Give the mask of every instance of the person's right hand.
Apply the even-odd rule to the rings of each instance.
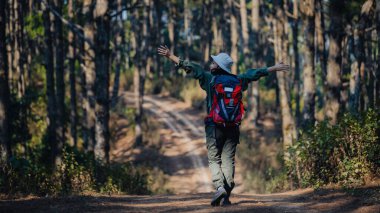
[[[165,45],[159,45],[161,46],[157,48],[157,52],[158,54],[163,56],[168,57],[170,56],[170,52],[169,48]]]
[[[268,71],[271,72],[275,72],[279,71],[284,72],[288,72],[290,70],[290,66],[289,65],[282,62],[281,62],[277,64],[275,64],[275,65],[268,68]]]

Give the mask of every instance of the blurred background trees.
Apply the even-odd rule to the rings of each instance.
[[[165,93],[191,103],[196,107],[204,107],[203,98],[193,81],[187,79],[166,60],[157,56],[155,50],[158,45],[167,44],[173,53],[183,58],[198,62],[207,69],[211,54],[226,52],[231,55],[235,62],[232,72],[241,73],[252,67],[270,66],[281,61],[291,64],[291,73],[277,73],[252,84],[246,97],[248,104],[248,118],[243,125],[245,142],[250,148],[258,147],[259,136],[266,134],[261,121],[273,115],[280,130],[273,140],[282,166],[258,168],[266,181],[285,173],[285,180],[294,180],[293,186],[302,186],[303,173],[311,173],[313,165],[320,163],[318,158],[306,165],[302,164],[300,153],[308,156],[327,155],[326,150],[336,149],[347,150],[340,154],[331,152],[338,166],[354,157],[348,153],[350,146],[340,145],[324,147],[311,147],[304,145],[309,139],[318,140],[318,123],[326,121],[331,128],[343,125],[340,119],[349,114],[351,119],[345,123],[354,125],[354,121],[372,123],[372,127],[367,129],[373,140],[364,140],[359,147],[367,147],[368,143],[373,143],[366,159],[355,159],[372,174],[378,173],[379,157],[379,146],[380,64],[380,4],[373,0],[271,0],[230,0],[226,1],[206,0],[146,0],[142,1],[126,0],[85,0],[81,1],[35,0],[28,1],[0,0],[0,131],[2,168],[4,175],[15,159],[39,159],[51,171],[57,170],[64,160],[65,146],[90,155],[92,159],[105,165],[110,163],[110,148],[112,141],[110,113],[115,106],[119,96],[126,90],[134,91],[135,106],[123,106],[134,109],[135,146],[144,146],[143,126],[144,121],[143,98],[145,93]],[[331,137],[320,143],[332,144],[336,134],[331,132]],[[302,152],[302,147],[316,151]],[[338,180],[326,178],[325,183]],[[279,172],[268,175],[273,169]],[[352,130],[352,137],[359,133]],[[258,163],[251,159],[253,167]]]

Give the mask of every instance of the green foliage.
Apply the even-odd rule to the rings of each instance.
[[[62,157],[62,164],[53,170],[48,166],[46,161],[43,161],[43,147],[39,147],[32,150],[33,155],[26,159],[21,157],[13,157],[9,164],[2,164],[0,172],[0,192],[8,194],[23,193],[21,194],[51,195],[74,194],[81,193],[87,191],[95,191],[103,193],[118,193],[149,194],[148,183],[148,173],[144,170],[136,168],[130,164],[113,164],[105,165],[95,161],[93,155],[82,152],[74,148],[66,146],[64,149]]]
[[[324,121],[319,123],[313,128],[308,131],[301,133],[300,138],[289,150],[294,160],[287,165],[290,175],[303,186],[312,186],[317,187],[331,183],[337,183],[344,186],[353,185],[364,183],[364,179],[373,175],[379,174],[380,156],[380,147],[379,140],[377,133],[380,127],[379,118],[380,114],[370,110],[360,116],[354,116],[346,113],[341,119],[339,119],[336,125],[329,125],[328,121]]]
[[[29,37],[33,40],[43,36],[44,35],[44,31],[42,13],[41,12],[37,13],[31,13],[25,17],[25,29]]]

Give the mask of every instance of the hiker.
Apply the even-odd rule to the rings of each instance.
[[[178,68],[184,69],[187,74],[198,80],[202,89],[206,91],[207,95],[207,111],[208,115],[205,119],[206,142],[208,153],[208,160],[213,182],[216,192],[211,201],[211,206],[226,205],[231,205],[229,198],[234,186],[235,155],[236,147],[239,142],[239,126],[244,113],[244,109],[242,101],[242,91],[246,91],[250,82],[259,80],[260,77],[267,76],[270,72],[285,71],[289,71],[289,65],[281,63],[275,65],[267,68],[249,69],[244,73],[236,75],[231,73],[231,68],[233,61],[231,57],[225,53],[221,53],[215,56],[211,55],[212,61],[209,67],[209,72],[204,70],[200,65],[180,58],[170,53],[169,47],[160,45],[157,49],[158,54],[166,57],[175,63]]]

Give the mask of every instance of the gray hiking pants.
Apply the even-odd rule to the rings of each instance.
[[[208,157],[209,167],[211,171],[212,178],[213,184],[216,189],[221,186],[223,186],[229,194],[230,194],[235,185],[234,181],[235,161],[235,154],[237,145],[239,142],[239,138],[240,134],[239,130],[239,126],[230,127],[216,126],[205,126],[206,136],[206,142],[208,153]]]

